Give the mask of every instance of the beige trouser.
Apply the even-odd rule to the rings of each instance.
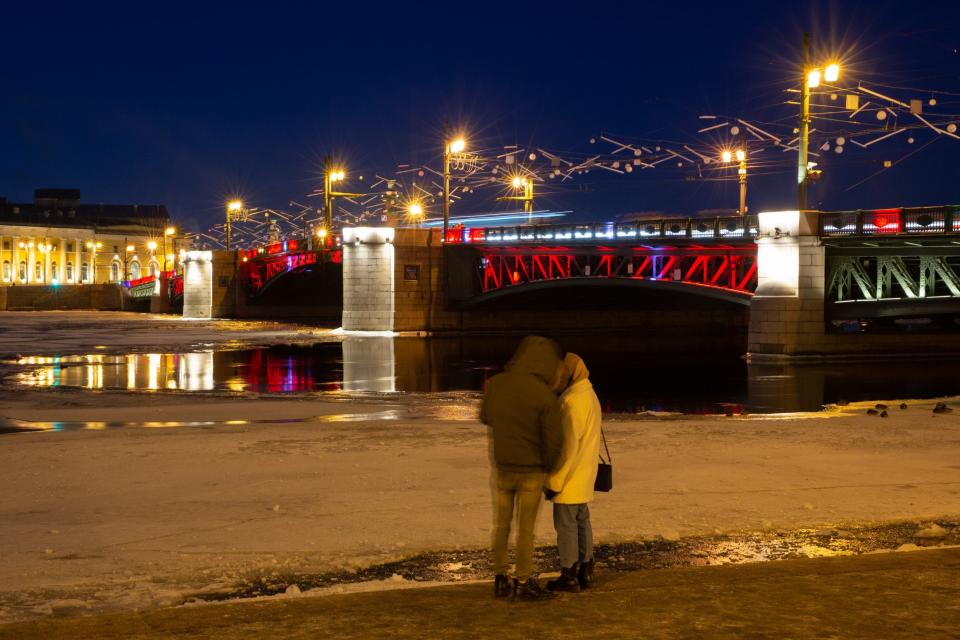
[[[509,568],[508,557],[508,544],[512,520],[516,509],[518,523],[515,577],[519,580],[525,580],[533,574],[534,529],[541,502],[545,476],[544,472],[528,472],[524,473],[497,470],[497,518],[493,541],[494,569],[496,574],[506,574]]]

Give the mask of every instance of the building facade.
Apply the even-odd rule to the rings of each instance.
[[[175,255],[180,248],[177,235],[169,232],[171,222],[164,205],[123,205],[81,204],[79,189],[37,189],[32,203],[12,203],[0,197],[0,286],[33,285],[75,285],[120,282],[158,274],[163,268],[174,269]]]

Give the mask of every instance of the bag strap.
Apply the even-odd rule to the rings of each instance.
[[[605,461],[603,457],[604,456],[600,455],[600,461],[606,464],[612,464],[612,457],[611,457],[605,436],[602,426],[601,427],[601,433],[602,439],[606,453],[607,457]]]

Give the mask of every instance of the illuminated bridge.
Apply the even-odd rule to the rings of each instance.
[[[756,245],[757,224],[753,216],[707,219],[670,219],[620,223],[569,225],[541,225],[450,230],[446,239],[449,266],[447,299],[452,306],[467,307],[501,296],[538,289],[578,286],[622,286],[667,289],[748,304],[757,284]]]
[[[197,252],[185,269],[185,314],[255,317],[274,305],[299,305],[308,311],[323,305],[341,318],[343,329],[362,331],[484,331],[594,328],[616,330],[641,327],[655,335],[678,334],[685,340],[749,334],[748,352],[754,355],[781,356],[944,350],[943,334],[954,334],[960,353],[960,206],[942,206],[830,212],[806,211],[761,212],[758,216],[668,219],[588,224],[535,224],[506,227],[453,227],[443,239],[437,229],[373,227],[345,228],[342,237],[321,243],[299,238],[233,254]],[[237,283],[236,295],[225,285],[232,280]],[[585,313],[594,308],[616,313]]]

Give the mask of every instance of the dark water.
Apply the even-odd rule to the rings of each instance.
[[[466,338],[350,338],[307,346],[282,346],[252,349],[179,353],[23,357],[14,363],[15,373],[7,380],[25,386],[170,391],[221,391],[271,393],[328,392],[421,393],[455,391],[482,391],[486,380],[500,370],[518,342],[518,338],[481,336]],[[737,356],[671,357],[648,354],[642,337],[629,340],[622,337],[575,336],[560,340],[563,348],[583,355],[606,413],[669,411],[689,413],[751,412],[756,413],[817,410],[825,403],[898,398],[926,398],[960,394],[960,362],[952,360],[875,361],[840,364],[778,365],[749,365]]]

